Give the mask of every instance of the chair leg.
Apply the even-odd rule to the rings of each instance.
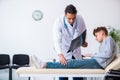
[[[12,68],[10,66],[9,71],[9,80],[12,80]]]
[[[28,77],[28,80],[30,80],[30,77]]]

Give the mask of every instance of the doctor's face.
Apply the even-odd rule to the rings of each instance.
[[[73,25],[74,22],[76,17],[76,14],[66,13],[65,15],[69,24],[72,25]]]

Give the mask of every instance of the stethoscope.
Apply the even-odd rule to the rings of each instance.
[[[70,33],[68,29],[68,27],[66,23],[66,18],[65,15],[63,19],[64,25],[64,26],[66,29],[69,35],[73,38],[73,37]],[[73,28],[77,29],[77,22],[76,20],[75,27]],[[75,32],[75,31],[74,29],[73,36]]]
[[[65,21],[66,18],[64,16],[64,25],[69,35],[73,38],[73,37],[70,33],[68,29],[68,27]],[[77,20],[74,28],[77,30]],[[82,38],[81,40],[82,36],[81,34],[80,37],[81,42],[83,42],[83,41]],[[73,36],[75,34],[75,30],[74,29]],[[81,43],[80,45],[82,45]]]

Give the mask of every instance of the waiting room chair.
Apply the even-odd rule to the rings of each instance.
[[[29,55],[25,54],[14,54],[13,57],[12,64],[11,68],[13,69],[17,69],[21,67],[29,67],[29,63],[30,59],[29,60]],[[30,77],[27,79],[30,80]]]
[[[11,69],[10,62],[10,56],[7,54],[0,54],[0,69],[7,69],[8,67],[9,71],[9,80],[12,80],[11,74],[12,76],[11,71],[10,67]]]

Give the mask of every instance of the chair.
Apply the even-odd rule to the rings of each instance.
[[[25,54],[14,54],[13,57],[12,64],[11,68],[13,69],[17,69],[21,67],[29,67],[29,63],[30,59],[29,61],[29,55]],[[27,79],[30,80],[30,77]]]
[[[110,69],[106,75],[104,79],[105,80],[120,80],[120,69],[118,70],[116,70]]]
[[[0,54],[0,69],[7,69],[8,67],[9,71],[9,80],[12,80],[11,75],[11,71],[10,67],[11,69],[10,64],[10,56],[7,54]]]

